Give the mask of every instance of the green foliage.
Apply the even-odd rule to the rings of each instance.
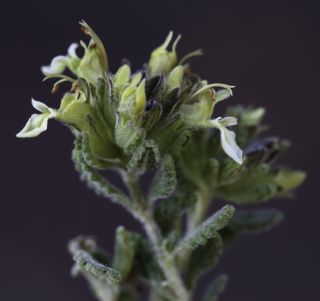
[[[115,251],[115,256],[113,265],[115,269],[119,271],[123,279],[127,278],[132,268],[135,254],[136,250],[137,241],[137,237],[128,231],[122,226],[117,228],[116,234]]]
[[[226,275],[220,275],[210,284],[205,292],[204,297],[203,295],[202,301],[217,301],[225,289],[228,281],[228,276]]]
[[[212,238],[208,239],[205,245],[201,245],[196,248],[192,253],[189,261],[187,265],[186,280],[187,287],[192,288],[197,278],[202,274],[211,269],[218,264],[220,258],[223,252],[223,244],[222,239],[218,232]]]
[[[169,197],[174,191],[177,183],[176,178],[176,173],[173,160],[171,156],[166,155],[161,159],[160,165],[155,174],[151,183],[148,195],[149,202],[153,202],[157,200]]]
[[[74,256],[73,260],[74,259],[79,269],[91,274],[92,275],[98,278],[107,279],[111,281],[112,282],[116,283],[120,282],[121,278],[121,276],[119,272],[105,265],[98,262],[94,259],[93,259],[91,255],[84,251],[79,250]]]
[[[233,206],[227,205],[219,210],[197,227],[194,231],[187,235],[179,245],[178,250],[189,249],[189,248],[194,249],[198,247],[206,244],[208,240],[217,236],[217,232],[225,227],[233,216],[235,210]]]
[[[282,212],[276,209],[258,209],[260,210],[248,211],[237,211],[230,222],[227,227],[233,231],[240,234],[258,234],[272,229],[276,226],[283,220],[284,216]]]
[[[61,83],[68,81],[72,83],[70,91],[63,95],[59,108],[55,109],[32,99],[32,105],[39,113],[32,115],[23,129],[16,136],[20,138],[36,137],[47,129],[49,120],[54,119],[66,125],[76,137],[72,158],[82,180],[99,195],[125,208],[143,227],[145,235],[129,231],[120,225],[116,230],[115,245],[112,257],[98,247],[93,237],[80,236],[69,243],[69,251],[75,261],[72,275],[82,275],[87,281],[96,298],[101,301],[141,301],[141,285],[147,286],[150,290],[150,301],[191,301],[199,277],[217,265],[225,248],[242,234],[255,234],[271,230],[281,222],[283,214],[276,209],[236,210],[230,203],[238,206],[264,203],[273,198],[288,197],[305,179],[305,173],[278,166],[277,160],[289,147],[288,141],[274,137],[258,138],[267,128],[262,122],[266,109],[238,106],[228,108],[226,117],[213,118],[216,105],[232,96],[234,86],[217,83],[210,84],[192,71],[186,61],[192,57],[203,53],[198,49],[179,59],[176,49],[180,36],[173,41],[173,32],[169,33],[164,43],[152,51],[148,63],[139,71],[133,72],[127,62],[114,73],[110,70],[106,51],[99,37],[87,23],[81,21],[82,30],[91,38],[88,44],[80,43],[84,50],[82,58],[77,55],[75,43],[71,45],[67,55],[53,59],[50,65],[41,67],[46,79],[59,78],[52,88],[54,93]],[[217,277],[204,293],[202,301],[217,301],[226,286],[228,276],[222,275]],[[125,189],[121,190],[103,176],[103,172],[111,169],[121,175]],[[212,213],[210,207],[216,198],[226,203],[220,210]],[[152,177],[148,187],[140,180],[142,175]],[[71,72],[71,76],[63,74],[65,69]]]

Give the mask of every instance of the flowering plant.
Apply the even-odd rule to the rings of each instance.
[[[20,138],[34,137],[47,130],[49,119],[55,119],[69,127],[76,139],[72,157],[81,179],[99,194],[124,207],[143,225],[145,235],[128,230],[121,226],[117,227],[113,259],[100,249],[92,237],[80,236],[70,241],[69,250],[75,262],[72,273],[86,278],[99,301],[126,301],[142,300],[138,289],[141,282],[150,288],[150,301],[187,301],[193,298],[196,285],[199,277],[216,265],[223,253],[223,248],[243,234],[259,233],[271,229],[282,220],[283,214],[275,209],[235,210],[234,205],[265,203],[269,198],[290,196],[292,190],[301,184],[305,177],[303,172],[281,168],[275,165],[280,154],[288,148],[288,142],[274,137],[257,139],[265,128],[261,124],[265,109],[237,106],[227,109],[227,117],[213,117],[215,107],[219,102],[231,97],[234,86],[218,83],[210,84],[191,71],[188,60],[203,53],[197,49],[178,60],[176,49],[180,35],[172,42],[174,33],[170,32],[163,44],[151,52],[149,61],[140,71],[132,72],[129,62],[123,64],[114,74],[109,70],[107,53],[100,39],[88,24],[82,20],[81,28],[90,38],[88,45],[81,41],[83,56],[77,53],[78,44],[72,43],[66,55],[61,55],[54,58],[49,66],[41,67],[46,79],[59,79],[54,83],[52,93],[56,92],[62,83],[71,82],[71,89],[62,97],[59,109],[51,108],[41,102],[32,99],[32,106],[41,113],[32,115],[23,129],[16,136]],[[219,275],[202,296],[202,301],[217,300],[226,286],[227,276]],[[127,188],[127,192],[123,191],[103,176],[102,171],[112,169],[120,174]],[[213,199],[225,200],[226,205],[213,214],[209,214]],[[147,172],[152,175],[151,183],[143,193],[139,180]],[[64,75],[65,70],[71,72],[72,76]]]

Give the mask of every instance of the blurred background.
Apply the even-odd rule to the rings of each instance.
[[[130,228],[139,229],[139,225],[121,208],[96,196],[81,183],[70,159],[73,139],[70,133],[58,123],[50,122],[49,131],[36,139],[18,141],[15,137],[33,111],[30,102],[31,96],[54,107],[58,106],[60,100],[50,93],[51,83],[42,83],[41,65],[48,64],[53,56],[66,53],[68,45],[83,38],[78,25],[79,20],[84,19],[93,27],[105,43],[113,72],[119,66],[122,58],[127,57],[137,69],[147,61],[151,50],[160,44],[170,29],[184,36],[177,49],[180,55],[201,47],[206,55],[192,60],[192,69],[211,82],[220,82],[237,85],[233,97],[227,104],[253,104],[267,108],[266,122],[271,125],[270,133],[292,140],[293,147],[282,159],[283,164],[309,172],[307,182],[297,192],[295,199],[272,201],[270,207],[282,208],[288,218],[274,231],[258,236],[243,237],[223,258],[218,268],[204,279],[204,283],[222,271],[230,275],[229,287],[221,300],[267,301],[272,300],[319,300],[319,216],[320,202],[318,194],[319,186],[319,101],[318,97],[320,60],[320,7],[318,1],[143,1],[2,1],[1,6],[1,72],[1,156],[0,263],[0,301],[32,300],[39,301],[94,300],[82,279],[71,279],[70,274],[71,260],[66,250],[67,241],[79,234],[94,234],[102,246],[112,252],[115,226],[122,224]]]

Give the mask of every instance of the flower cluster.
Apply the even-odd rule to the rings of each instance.
[[[55,119],[69,127],[75,136],[72,158],[81,177],[95,192],[122,206],[141,223],[146,235],[131,231],[119,226],[116,231],[114,252],[110,256],[99,248],[93,237],[79,236],[70,242],[69,250],[75,262],[71,274],[84,276],[99,301],[141,301],[141,283],[150,287],[150,301],[191,301],[199,278],[217,264],[223,254],[224,247],[245,234],[255,234],[269,230],[279,224],[283,217],[282,211],[274,209],[235,210],[234,206],[264,203],[272,198],[289,196],[305,179],[305,173],[276,166],[277,158],[288,148],[288,142],[274,137],[258,139],[259,135],[265,128],[261,123],[265,110],[261,108],[230,107],[227,111],[227,117],[212,118],[216,104],[230,97],[234,86],[218,83],[210,84],[192,72],[187,60],[203,53],[198,49],[179,59],[176,50],[180,35],[174,40],[171,31],[163,44],[151,52],[149,62],[140,70],[133,72],[129,63],[123,64],[114,74],[109,70],[107,54],[101,41],[88,24],[82,21],[82,29],[90,38],[88,45],[82,42],[83,54],[77,52],[78,44],[72,43],[66,54],[55,57],[49,65],[41,68],[47,79],[57,78],[51,92],[56,93],[62,83],[71,82],[71,89],[63,95],[58,110],[32,99],[32,105],[40,113],[32,115],[25,126],[16,136],[23,138],[35,137],[47,129],[49,119]],[[217,300],[227,284],[227,275],[220,275],[206,288],[201,301]],[[122,179],[126,189],[121,189],[99,171],[113,168]],[[214,213],[210,213],[211,204],[216,197],[227,204]],[[143,192],[140,184],[141,176],[147,172],[151,180]]]
[[[89,25],[81,21],[83,31],[91,38],[87,46],[82,40],[80,44],[84,51],[81,57],[77,53],[78,44],[74,43],[69,47],[67,55],[55,56],[50,65],[40,68],[47,78],[59,78],[52,88],[54,93],[62,82],[70,81],[72,85],[71,90],[63,96],[59,109],[53,109],[40,102],[32,100],[32,105],[41,113],[32,115],[23,129],[16,136],[22,138],[35,137],[47,129],[48,120],[53,118],[71,127],[75,133],[81,133],[87,135],[92,155],[100,162],[124,162],[129,159],[134,148],[143,141],[150,140],[154,141],[160,149],[168,153],[177,153],[177,143],[186,140],[194,131],[204,128],[216,128],[220,133],[221,145],[225,153],[239,164],[243,164],[242,151],[237,144],[235,133],[227,127],[237,125],[237,119],[233,117],[218,118],[212,119],[215,105],[219,102],[231,96],[233,86],[218,83],[210,84],[206,81],[201,79],[190,71],[189,65],[185,63],[190,57],[201,54],[201,51],[195,51],[178,60],[176,49],[180,36],[174,41],[169,49],[174,34],[170,32],[163,44],[151,52],[149,61],[142,70],[133,72],[128,64],[124,64],[113,74],[108,68],[108,58],[102,42]],[[67,68],[76,78],[69,77],[63,73]]]

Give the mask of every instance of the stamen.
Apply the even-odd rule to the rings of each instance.
[[[192,99],[196,97],[203,92],[207,90],[212,88],[219,87],[229,90],[231,97],[233,94],[231,89],[236,87],[235,86],[219,83],[214,83],[205,86],[201,88],[192,95],[190,99]],[[213,91],[214,93],[214,90]]]
[[[172,52],[174,52],[175,54],[176,50],[176,47],[182,36],[182,35],[179,34],[175,41],[173,43],[172,48]]]
[[[201,49],[197,49],[197,50],[191,52],[187,54],[183,57],[182,57],[178,63],[178,65],[182,65],[184,63],[189,59],[193,57],[199,56],[203,55],[203,53]]]
[[[101,40],[100,39],[90,26],[83,20],[80,22],[79,22],[83,29],[86,34],[90,35],[97,45],[97,47],[100,51],[101,53],[101,57],[99,57],[103,68],[105,70],[109,69],[108,68],[108,59],[106,51],[104,46]]]

